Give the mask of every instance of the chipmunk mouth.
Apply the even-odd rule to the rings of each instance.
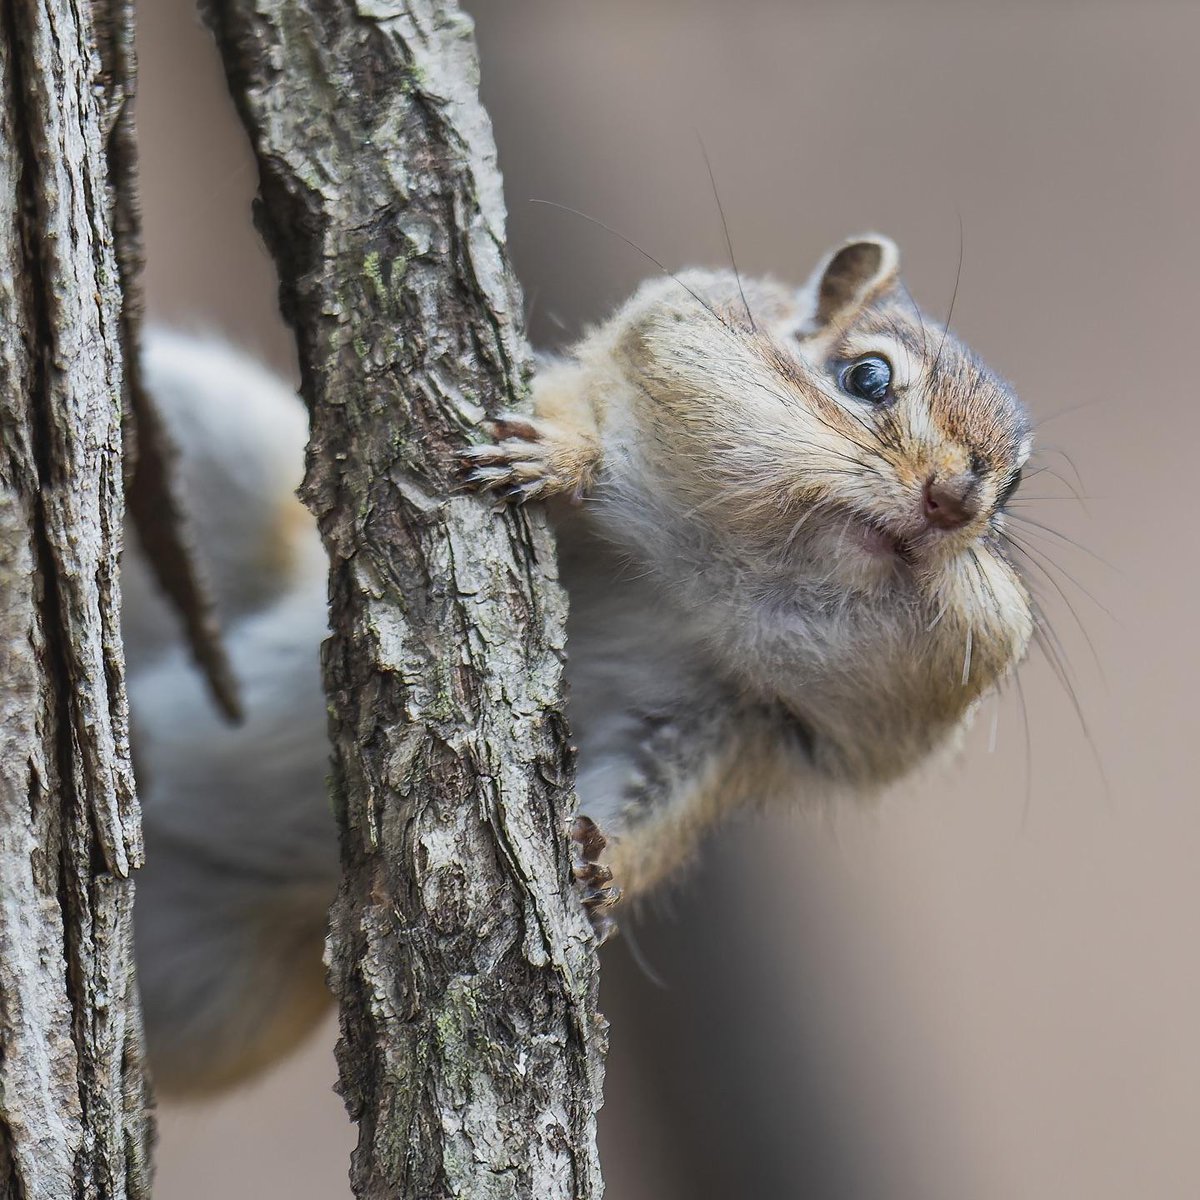
[[[836,573],[856,578],[865,570],[864,578],[875,579],[891,576],[897,568],[909,568],[915,565],[918,557],[916,546],[910,536],[899,531],[893,524],[846,503],[825,503],[816,507],[798,523],[789,542],[799,548],[801,554],[816,564],[824,564]]]
[[[870,557],[888,560],[898,560],[910,566],[913,560],[913,547],[909,540],[877,520],[858,513],[848,513],[846,535]]]
[[[793,537],[792,547],[805,573],[819,579],[835,580],[856,593],[875,594],[879,589],[901,581],[910,575],[916,563],[912,545],[907,538],[888,523],[845,504],[823,504],[804,521],[801,532]]]

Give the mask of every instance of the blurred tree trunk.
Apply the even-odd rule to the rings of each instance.
[[[461,490],[453,456],[485,412],[519,403],[529,368],[517,285],[506,260],[503,204],[489,121],[479,103],[472,26],[447,0],[210,0],[206,8],[260,166],[259,222],[280,270],[283,311],[297,336],[303,391],[313,419],[305,495],[319,522],[331,560],[331,638],[323,655],[334,749],[334,798],[342,828],[344,879],[332,916],[329,977],[341,1004],[340,1088],[360,1134],[351,1174],[358,1197],[528,1197],[532,1200],[598,1200],[602,1188],[594,1145],[605,1027],[596,1010],[597,967],[590,932],[572,893],[564,832],[571,813],[570,760],[561,705],[565,601],[555,581],[553,545],[539,512],[497,514]]]
[[[124,112],[132,70],[130,13],[123,0],[107,0],[95,9],[109,53],[102,68],[87,6],[51,4],[46,0],[6,0],[0,6],[0,530],[0,1197],[16,1200],[148,1196],[151,1125],[132,963],[132,871],[142,859],[140,824],[131,771],[118,617],[117,562],[122,524],[122,299],[106,170],[107,136]]]

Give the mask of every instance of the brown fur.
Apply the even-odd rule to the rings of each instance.
[[[638,654],[661,657],[660,675],[669,675],[682,654],[717,712],[783,711],[811,733],[811,745],[801,760],[781,731],[744,714],[717,732],[709,721],[686,767],[655,773],[654,787],[628,783],[624,799],[582,797],[583,808],[614,836],[613,859],[634,888],[670,869],[721,812],[792,790],[834,789],[865,795],[908,772],[951,740],[985,691],[1004,678],[1024,654],[1033,623],[1028,594],[1000,547],[998,497],[1030,451],[1028,421],[1010,389],[953,336],[924,319],[898,281],[898,254],[892,242],[877,237],[852,240],[829,255],[806,292],[768,281],[740,284],[731,274],[694,272],[646,284],[616,315],[535,380],[535,420],[502,419],[500,444],[472,449],[476,483],[516,500],[568,491],[584,502],[580,518],[648,580],[629,622],[663,623]],[[882,356],[892,365],[892,387],[883,403],[874,403],[847,392],[842,369],[865,355]],[[929,487],[950,480],[964,498],[958,525],[936,525],[925,516]],[[655,703],[680,714],[703,702],[690,684]],[[611,589],[610,605],[625,604],[618,572],[607,582],[592,569],[585,586]],[[612,713],[584,713],[585,722],[613,720]]]

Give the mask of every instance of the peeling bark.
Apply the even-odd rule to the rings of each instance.
[[[341,1004],[340,1088],[360,1133],[351,1178],[357,1197],[515,1197],[598,1200],[602,1190],[594,1140],[605,1027],[596,1010],[597,967],[590,931],[572,890],[566,848],[572,773],[562,709],[564,610],[549,533],[539,512],[497,514],[460,490],[453,457],[484,413],[519,403],[529,368],[518,289],[505,257],[503,204],[490,126],[477,98],[473,27],[447,0],[210,0],[206,8],[260,166],[259,222],[279,268],[283,310],[295,332],[312,428],[305,496],[318,519],[331,560],[331,638],[323,653],[335,758],[334,797],[342,827],[344,879],[332,916],[329,977]]]
[[[86,7],[0,0],[0,506],[0,977],[0,1198],[147,1197],[151,1130],[132,962],[132,870],[142,862],[140,823],[130,765],[117,584],[122,514],[120,292],[106,182],[103,107],[122,82],[102,77]],[[105,19],[124,22],[129,14],[115,6]]]

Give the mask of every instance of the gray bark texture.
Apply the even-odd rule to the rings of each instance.
[[[175,467],[176,451],[159,414],[143,387],[138,346],[143,307],[140,277],[143,264],[136,142],[133,107],[136,91],[136,61],[132,0],[92,0],[92,11],[100,57],[105,100],[106,153],[116,259],[123,294],[122,337],[124,349],[124,469],[127,509],[146,561],[180,619],[186,639],[219,708],[232,720],[241,716],[237,684],[221,638],[211,590],[201,573]]]
[[[102,68],[88,7],[41,0],[0,0],[0,515],[0,1196],[6,1200],[149,1196],[150,1120],[132,962],[132,870],[142,862],[140,823],[131,770],[118,614],[117,564],[122,524],[122,295],[112,231],[112,197],[106,186],[107,137],[123,109],[132,57],[114,54]],[[95,10],[110,49],[131,45],[130,15],[124,0],[111,0]]]
[[[595,1144],[605,1028],[596,1008],[597,964],[590,930],[573,892],[567,850],[572,770],[561,699],[565,601],[556,582],[553,542],[539,512],[498,513],[462,491],[453,452],[468,441],[484,412],[519,405],[531,363],[522,330],[519,290],[506,260],[503,200],[489,121],[479,102],[472,24],[447,0],[209,0],[206,8],[260,166],[259,223],[279,267],[283,309],[297,336],[303,391],[313,419],[306,496],[331,557],[331,638],[323,653],[334,749],[334,801],[342,826],[344,880],[331,917],[330,980],[341,1006],[340,1087],[360,1134],[350,1176],[358,1198],[598,1200],[602,1191]]]

